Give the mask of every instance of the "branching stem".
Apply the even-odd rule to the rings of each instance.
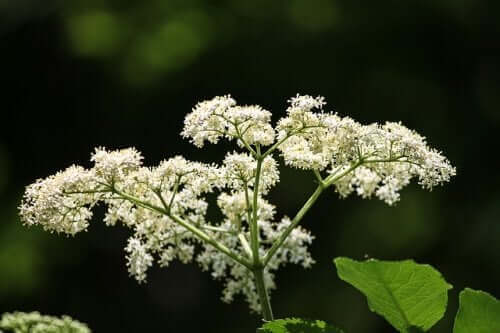
[[[290,224],[280,236],[273,244],[267,253],[264,257],[263,264],[265,267],[283,244],[293,230],[300,222],[303,217],[307,212],[313,205],[322,193],[324,189],[323,186],[318,186],[311,196],[306,202],[293,219]]]
[[[185,228],[191,232],[197,237],[201,240],[208,243],[237,262],[251,270],[252,268],[252,263],[248,261],[248,260],[233,252],[223,244],[214,239],[204,232],[186,221],[180,217],[163,208],[144,201],[140,199],[121,191],[114,187],[111,190],[111,191],[124,198],[140,206],[157,212],[165,215],[169,217],[177,223]]]
[[[252,212],[253,214],[251,222],[252,226],[251,230],[253,231],[251,237],[251,241],[253,256],[253,262],[255,266],[260,265],[259,248],[259,237],[258,214],[257,216],[258,208],[258,200],[259,186],[261,175],[261,171],[263,159],[260,153],[260,148],[257,144],[257,154],[258,154],[256,170],[253,189],[253,199]]]

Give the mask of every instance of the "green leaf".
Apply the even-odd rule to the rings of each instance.
[[[257,333],[343,333],[343,331],[323,321],[319,320],[312,320],[297,318],[289,318],[285,319],[280,319],[265,323],[261,328],[257,330]]]
[[[400,332],[407,333],[420,332],[429,330],[436,322],[442,318],[446,310],[448,291],[452,286],[445,281],[439,272],[429,265],[418,264],[411,260],[399,261],[382,261],[371,259],[363,262],[359,262],[348,258],[338,258],[334,260],[340,278],[352,285],[366,296],[370,310],[381,315],[394,327]]]
[[[467,288],[461,292],[459,298],[459,309],[456,316],[453,333],[485,333],[500,332],[500,301],[489,294],[485,292]]]

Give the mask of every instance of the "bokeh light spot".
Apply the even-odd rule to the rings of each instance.
[[[86,56],[103,56],[111,54],[120,46],[122,38],[122,28],[117,17],[107,12],[101,11],[96,11],[71,17],[68,21],[68,33],[74,49],[78,54]]]
[[[306,0],[295,0],[290,3],[289,14],[292,21],[299,27],[313,32],[317,32],[328,29],[338,23],[339,17],[337,8],[334,1],[326,0],[314,0],[310,1]]]

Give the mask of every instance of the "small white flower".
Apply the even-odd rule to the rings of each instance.
[[[199,103],[193,108],[192,112],[185,117],[184,128],[181,134],[183,137],[190,138],[197,147],[203,147],[204,141],[208,141],[211,143],[217,143],[220,137],[224,136],[228,125],[225,115],[226,110],[236,104],[235,100],[230,97],[230,95],[217,97],[210,100]]]
[[[212,143],[217,143],[221,137],[225,137],[231,140],[235,138],[239,138],[238,143],[241,147],[246,144],[253,145],[259,144],[265,146],[274,143],[274,130],[270,124],[271,118],[271,113],[257,105],[253,106],[237,106],[236,101],[228,95],[213,98],[212,100],[205,101],[196,105],[192,112],[185,117],[184,128],[180,135],[186,138],[190,138],[192,143],[198,147],[203,147],[205,141]]]
[[[84,193],[87,189],[96,187],[95,177],[93,172],[78,166],[71,166],[65,170],[45,179],[40,179],[33,184],[28,186],[24,195],[23,200],[19,208],[22,222],[29,226],[39,224],[43,226],[45,230],[65,233],[73,235],[87,228],[89,221],[92,216],[91,208],[94,206],[99,197],[94,193]]]
[[[223,193],[220,194],[217,201],[219,207],[228,220],[232,222],[237,221],[248,221],[247,215],[249,206],[251,212],[253,209],[253,192],[248,190],[248,207],[247,202],[246,193],[242,191],[241,192]],[[275,206],[271,204],[266,200],[259,196],[258,201],[258,208],[257,215],[260,220],[269,220],[273,218],[275,211]]]
[[[257,161],[250,155],[246,153],[238,153],[234,152],[226,155],[223,163],[224,165],[224,173],[225,173],[228,186],[233,189],[238,191],[244,189],[247,185],[253,188],[256,184],[254,183],[257,171]],[[267,156],[262,162],[260,174],[259,193],[266,194],[270,188],[276,184],[279,180],[279,174],[277,162],[272,156]]]
[[[107,182],[121,180],[126,177],[129,173],[138,169],[142,163],[142,155],[134,148],[130,148],[114,151],[106,151],[105,148],[100,147],[95,149],[95,151],[90,160],[95,163],[94,170],[96,176]]]
[[[139,282],[144,282],[146,277],[145,271],[152,265],[153,261],[153,257],[148,252],[147,248],[138,239],[132,238],[129,239],[127,247],[125,249],[128,254],[127,257],[127,265],[129,269],[129,273],[135,277]]]

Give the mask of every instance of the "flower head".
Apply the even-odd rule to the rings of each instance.
[[[0,323],[0,329],[14,332],[47,333],[65,332],[80,333],[89,333],[91,332],[87,325],[75,320],[68,316],[64,315],[60,318],[51,316],[43,315],[37,312],[32,312],[28,313],[22,312],[16,312],[12,313],[7,313],[3,314]]]
[[[225,131],[229,124],[225,116],[229,108],[236,105],[236,101],[229,95],[224,96],[219,96],[209,100],[198,103],[193,109],[192,112],[185,117],[184,128],[181,134],[183,137],[190,138],[193,144],[199,147],[204,146],[204,141],[208,141],[211,143],[217,143],[221,136],[225,136]]]
[[[237,106],[236,101],[228,95],[216,97],[211,100],[205,101],[197,104],[191,113],[185,117],[184,128],[181,134],[183,137],[191,139],[191,142],[198,147],[203,147],[205,141],[212,143],[217,143],[221,137],[225,137],[230,140],[235,139],[240,147],[258,144],[264,146],[272,144],[275,137],[274,130],[270,123],[271,119],[271,113],[261,107],[256,105],[244,106]]]
[[[21,220],[27,225],[41,224],[45,230],[73,235],[87,228],[89,221],[92,217],[92,213],[91,209],[95,204],[97,200],[95,192],[86,192],[87,189],[95,184],[95,176],[94,172],[78,166],[72,166],[45,179],[40,179],[27,187],[21,204],[19,208],[20,212]]]
[[[91,161],[95,163],[94,168],[95,175],[105,182],[122,180],[130,173],[138,169],[142,164],[142,155],[134,148],[130,148],[113,151],[107,151],[103,146],[95,149],[94,153],[91,157]]]
[[[226,155],[223,163],[226,180],[229,187],[236,190],[241,190],[248,186],[254,188],[257,171],[258,162],[249,153],[238,153],[234,152]],[[279,180],[279,174],[278,165],[275,159],[271,156],[267,156],[262,162],[260,168],[260,175],[259,192],[266,194],[270,188],[276,184]]]

